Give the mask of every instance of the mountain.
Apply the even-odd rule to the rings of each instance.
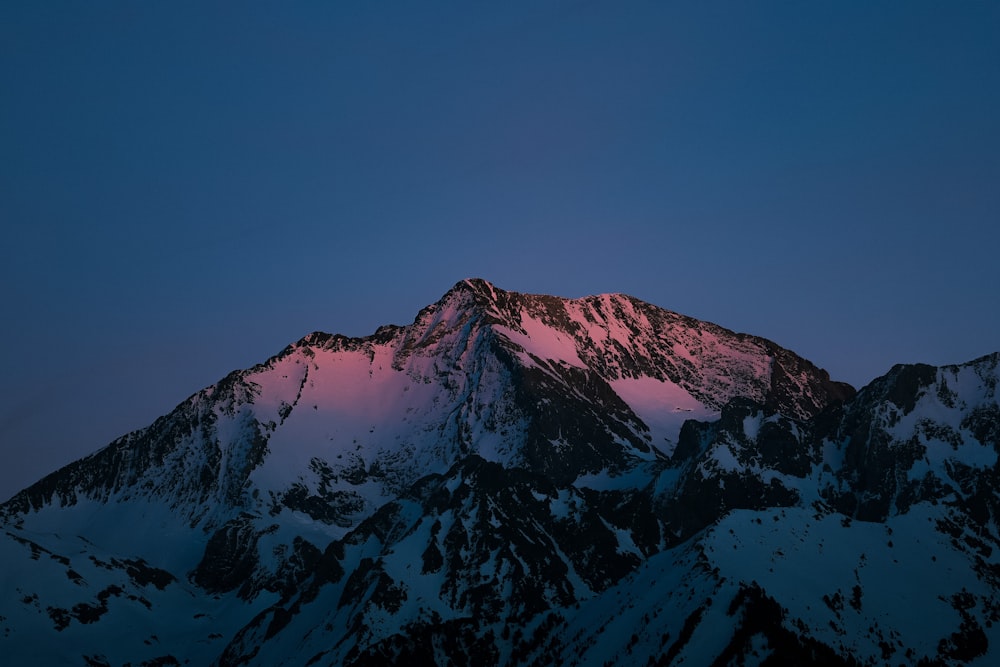
[[[1000,654],[997,475],[1000,443],[997,354],[958,366],[900,365],[858,392],[776,343],[683,316],[620,294],[569,299],[504,291],[480,279],[460,282],[407,326],[385,326],[363,339],[313,332],[257,367],[235,372],[182,402],[170,414],[37,482],[1,506],[0,650],[15,663],[112,665],[621,664],[989,664]]]

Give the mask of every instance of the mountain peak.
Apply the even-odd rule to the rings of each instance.
[[[0,507],[0,556],[9,576],[0,579],[0,650],[14,663],[328,665],[459,663],[495,665],[638,663],[757,663],[762,650],[775,663],[881,663],[903,646],[907,663],[962,664],[1000,643],[998,578],[990,563],[997,546],[998,355],[954,367],[899,366],[860,394],[776,343],[671,312],[621,293],[570,298],[505,291],[480,278],[460,281],[406,326],[387,325],[362,338],[316,332],[253,368],[233,372],[154,423],[47,477]]]
[[[471,277],[459,281],[451,290],[469,290],[477,294],[486,294],[484,293],[494,294],[496,289],[494,285],[490,281],[477,277]]]
[[[490,303],[506,292],[497,288],[490,282],[484,279],[474,277],[461,280],[454,285],[438,302],[448,301],[457,296],[466,297],[471,297],[476,303],[481,304]]]

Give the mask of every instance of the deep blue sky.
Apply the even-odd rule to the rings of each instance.
[[[248,3],[0,2],[0,284],[3,312],[0,334],[0,497],[150,421],[233,368],[252,366],[313,329],[364,336],[382,323],[405,323],[462,277],[482,276],[507,289],[572,296],[618,291],[741,331],[766,336],[827,368],[834,377],[860,386],[899,362],[957,363],[1000,349],[1000,4],[989,2],[385,2]]]

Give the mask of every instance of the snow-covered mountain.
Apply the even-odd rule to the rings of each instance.
[[[998,354],[954,367],[898,366],[859,392],[771,341],[730,331],[617,294],[568,299],[503,291],[482,280],[462,281],[407,326],[384,326],[365,339],[313,332],[259,366],[234,373],[192,396],[164,418],[37,482],[1,506],[0,650],[16,663],[116,665],[615,664],[903,663],[990,664],[1000,655],[998,579]]]

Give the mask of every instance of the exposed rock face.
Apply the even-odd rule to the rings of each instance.
[[[346,665],[387,664],[756,664],[765,660],[819,664],[960,663],[998,650],[998,466],[1000,415],[996,397],[998,354],[955,367],[899,366],[858,392],[770,341],[688,318],[619,294],[570,299],[506,292],[478,279],[459,283],[407,326],[386,326],[363,339],[314,332],[265,362],[199,392],[153,424],[45,478],[0,507],[5,523],[0,555],[11,568],[0,610],[0,645],[12,659],[95,664]]]
[[[960,366],[933,367],[925,365],[897,366],[862,390],[855,400],[839,409],[819,437],[838,445],[842,458],[835,487],[826,492],[841,511],[863,520],[882,521],[894,514],[906,512],[913,503],[942,500],[958,492],[960,497],[966,497],[990,470],[1000,448],[1000,433],[996,430],[1000,420],[996,394],[998,354],[994,354]]]

